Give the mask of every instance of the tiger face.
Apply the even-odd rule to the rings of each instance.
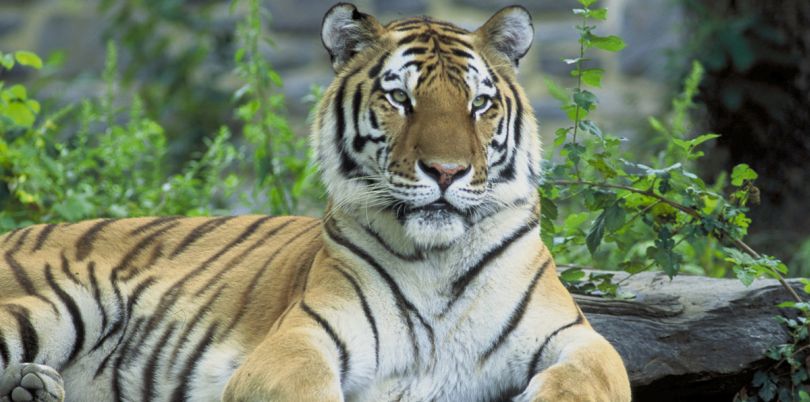
[[[389,214],[399,222],[405,237],[421,248],[446,247],[463,237],[468,228],[483,218],[511,206],[535,199],[540,147],[532,111],[515,79],[518,61],[529,49],[534,34],[530,17],[524,8],[512,7],[500,11],[478,30],[471,32],[447,23],[423,17],[395,21],[383,26],[371,16],[358,12],[354,6],[340,3],[328,12],[323,23],[322,39],[338,75],[325,94],[313,129],[315,147],[333,208],[369,215]]]

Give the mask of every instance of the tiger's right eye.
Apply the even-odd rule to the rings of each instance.
[[[398,89],[391,91],[391,98],[396,102],[400,104],[404,104],[408,102],[409,98],[405,91]]]

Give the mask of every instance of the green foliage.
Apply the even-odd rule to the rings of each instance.
[[[570,291],[614,297],[633,297],[621,293],[612,273],[593,271],[586,274],[583,268],[619,267],[631,276],[650,269],[659,269],[671,277],[683,272],[722,276],[731,271],[747,286],[760,277],[775,278],[788,290],[793,300],[779,305],[799,312],[776,318],[791,332],[791,342],[770,348],[766,356],[776,362],[772,367],[757,372],[751,384],[737,395],[736,401],[793,401],[810,402],[808,320],[810,316],[810,304],[802,298],[783,280],[789,269],[777,258],[757,253],[743,241],[750,223],[746,215],[748,204],[758,202],[759,192],[753,183],[759,175],[745,163],[732,169],[729,184],[723,175],[711,187],[692,172],[696,160],[704,156],[699,146],[720,136],[712,133],[691,135],[687,119],[704,72],[700,63],[694,63],[681,92],[672,102],[672,112],[668,118],[649,117],[658,148],[648,160],[634,160],[634,155],[623,148],[624,140],[601,130],[595,121],[586,118],[598,107],[598,96],[584,88],[587,84],[598,88],[602,72],[582,68],[589,48],[618,52],[623,46],[620,39],[613,37],[595,37],[589,21],[605,19],[607,11],[589,8],[593,0],[578,0],[585,8],[573,10],[583,21],[576,27],[580,35],[580,53],[576,58],[563,60],[574,67],[571,75],[577,78],[577,85],[568,91],[547,80],[549,91],[569,117],[571,125],[555,131],[555,143],[560,158],[547,158],[546,176],[540,186],[542,235],[562,267],[568,267],[560,276]],[[810,290],[810,280],[805,279],[806,291]]]
[[[810,402],[809,370],[810,366],[810,338],[808,334],[808,316],[810,316],[810,304],[803,302],[785,302],[779,306],[795,311],[798,315],[776,317],[777,321],[789,330],[791,342],[771,347],[766,353],[767,358],[775,362],[773,366],[756,371],[750,384],[739,391],[734,398],[735,402]]]
[[[627,150],[626,140],[604,131],[589,116],[599,105],[598,96],[587,87],[599,87],[603,70],[584,68],[588,50],[617,51],[624,47],[622,40],[614,36],[598,36],[593,22],[606,18],[606,9],[591,9],[588,1],[579,1],[583,7],[573,11],[583,20],[576,27],[580,37],[580,53],[574,57],[563,61],[573,66],[571,75],[577,79],[575,88],[564,89],[547,79],[549,91],[569,117],[570,125],[556,130],[554,143],[559,152],[559,158],[547,158],[546,175],[540,189],[542,200],[542,234],[560,264],[572,268],[561,277],[572,290],[616,296],[617,287],[611,284],[610,273],[584,275],[583,267],[618,267],[632,275],[651,269],[661,270],[671,277],[683,272],[722,276],[732,271],[748,285],[756,276],[780,277],[786,273],[785,265],[772,257],[761,256],[741,243],[751,222],[746,216],[748,202],[756,202],[758,192],[753,183],[758,176],[748,165],[735,166],[729,185],[721,178],[712,187],[692,172],[696,161],[704,156],[700,146],[720,136],[712,133],[692,135],[688,122],[704,69],[695,62],[681,92],[672,102],[672,111],[668,116],[648,118],[658,147],[648,160],[638,160],[635,154]]]
[[[107,48],[107,61],[103,75],[106,89],[104,95],[45,114],[23,85],[6,86],[0,81],[0,175],[4,185],[0,186],[0,232],[35,223],[73,221],[95,217],[117,217],[151,215],[205,215],[227,213],[238,200],[250,211],[275,214],[310,212],[319,204],[320,189],[313,177],[315,169],[306,148],[305,139],[292,133],[281,113],[284,99],[276,91],[281,84],[278,74],[258,54],[257,42],[263,30],[257,0],[250,0],[250,12],[239,30],[240,46],[236,51],[235,59],[238,75],[247,82],[234,96],[233,114],[243,122],[241,133],[248,143],[240,146],[231,139],[231,130],[224,125],[202,140],[199,153],[189,161],[178,164],[170,154],[170,137],[166,129],[150,116],[143,100],[136,95],[129,99],[122,98],[123,87],[119,72],[117,47],[110,41]],[[28,52],[17,52],[13,54],[0,54],[3,68],[42,67],[38,55]]]

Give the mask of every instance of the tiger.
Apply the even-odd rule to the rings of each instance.
[[[427,17],[399,19],[384,25],[351,4],[338,3],[325,14],[320,34],[336,75],[318,105],[311,137],[329,202],[322,218],[285,216],[161,217],[110,219],[30,226],[5,234],[0,241],[0,401],[509,401],[629,401],[632,393],[621,356],[594,330],[557,277],[554,260],[539,238],[540,139],[532,108],[516,79],[518,63],[530,47],[534,34],[530,13],[517,5],[500,10],[474,32]]]

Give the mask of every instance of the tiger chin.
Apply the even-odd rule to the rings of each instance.
[[[320,103],[313,127],[313,143],[330,200],[324,218],[252,216],[205,218],[174,217],[94,220],[70,224],[48,224],[19,229],[0,237],[0,401],[533,401],[630,401],[630,384],[621,358],[610,344],[594,331],[558,279],[550,253],[539,240],[539,200],[536,190],[541,150],[531,107],[516,79],[517,65],[532,44],[533,30],[529,14],[521,7],[505,7],[474,32],[422,16],[383,24],[343,2],[331,8],[323,19],[322,38],[337,75]]]

